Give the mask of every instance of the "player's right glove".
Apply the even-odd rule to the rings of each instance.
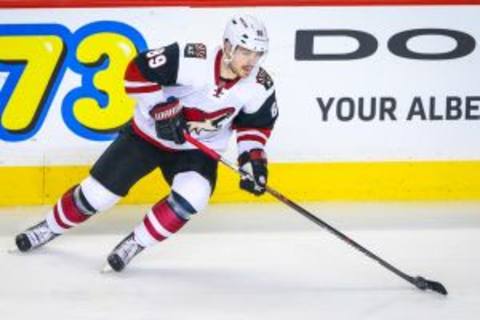
[[[249,176],[242,176],[240,182],[240,188],[245,190],[256,195],[262,195],[266,191],[265,189],[267,181],[268,172],[267,167],[267,158],[264,149],[252,149],[252,150],[243,152],[238,159],[238,163],[241,169],[249,173],[253,177],[253,181]]]
[[[155,121],[155,126],[157,137],[162,139],[174,141],[177,144],[181,144],[185,142],[185,139],[182,133],[188,128],[182,112],[182,106],[177,98],[171,97],[166,102],[155,105],[150,111],[150,115]]]

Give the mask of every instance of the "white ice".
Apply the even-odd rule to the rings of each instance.
[[[414,276],[419,275],[442,282],[450,292],[447,297],[419,290],[292,210],[280,204],[211,205],[207,212],[195,217],[183,230],[170,239],[141,253],[122,273],[100,274],[100,270],[109,251],[142,219],[146,206],[120,206],[95,218],[37,251],[27,254],[9,254],[5,251],[12,246],[14,235],[43,218],[46,207],[0,208],[0,317],[7,320],[40,319],[54,320],[123,319],[209,320],[324,319],[399,319],[404,320],[425,319],[480,319],[480,202],[453,202],[447,203],[373,203],[351,204],[329,203],[316,204],[306,203],[305,207],[403,271]]]

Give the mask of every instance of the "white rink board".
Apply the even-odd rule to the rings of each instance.
[[[477,43],[480,39],[478,24],[480,6],[403,7],[337,7],[201,9],[177,8],[75,9],[0,10],[0,28],[7,24],[57,23],[64,26],[72,32],[92,22],[105,20],[122,22],[134,28],[142,35],[150,48],[177,41],[202,42],[213,45],[219,44],[227,17],[239,11],[252,13],[265,20],[271,40],[271,49],[266,62],[266,68],[275,80],[280,111],[280,117],[269,146],[269,156],[273,162],[334,161],[444,160],[480,160],[480,94],[479,89],[480,51],[478,47],[463,57],[455,59],[433,60],[406,59],[393,54],[388,48],[388,40],[403,31],[426,28],[456,30],[469,35]],[[67,68],[41,127],[32,137],[23,141],[0,141],[0,165],[86,164],[94,160],[109,143],[89,140],[76,134],[66,125],[61,112],[62,104],[67,93],[80,84],[79,76]],[[363,59],[332,61],[295,61],[295,38],[297,30],[346,30],[362,31],[371,35],[378,41],[378,50]],[[395,101],[394,121],[387,116],[383,121],[377,116],[368,121],[360,120],[357,113],[349,120],[349,103],[336,108],[336,100],[343,98],[357,99],[361,97],[368,101],[373,97],[389,97]],[[416,37],[406,44],[410,50],[426,54],[447,53],[455,49],[456,43],[451,37],[425,35]],[[352,37],[315,37],[312,54],[342,54],[354,51],[360,46]],[[460,97],[462,116],[458,119],[446,120],[445,100],[447,96]],[[407,120],[415,96],[423,100],[427,119],[417,115]],[[323,113],[318,102],[319,97],[324,102],[331,98],[333,102],[327,114]],[[431,97],[437,101],[430,118],[428,101]],[[469,119],[465,107],[467,96],[470,100]],[[0,87],[4,82],[5,73],[0,73]]]

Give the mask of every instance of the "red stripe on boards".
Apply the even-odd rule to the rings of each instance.
[[[237,7],[280,6],[291,7],[310,6],[377,6],[422,5],[476,5],[480,4],[480,0],[225,0],[221,1],[217,0],[145,0],[141,1],[135,0],[78,0],[74,1],[68,0],[0,0],[0,8],[61,8],[90,7],[94,8],[99,7],[148,7],[152,6],[163,7],[179,6],[186,7]]]

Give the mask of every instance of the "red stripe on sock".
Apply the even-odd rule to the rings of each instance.
[[[166,200],[162,200],[153,207],[152,210],[154,215],[157,219],[160,224],[167,230],[172,233],[177,232],[186,222],[178,217],[167,202]]]
[[[55,205],[53,209],[53,214],[55,221],[57,224],[59,226],[64,229],[68,229],[71,228],[71,227],[67,225],[62,221],[58,212],[57,205]]]
[[[149,216],[145,216],[144,221],[143,221],[146,228],[148,232],[152,237],[158,241],[162,241],[162,240],[166,239],[166,238],[157,232],[150,221],[148,217]]]
[[[66,218],[70,221],[74,223],[81,223],[88,219],[90,217],[89,216],[82,213],[80,211],[74,203],[73,194],[75,187],[71,189],[66,193],[65,193],[61,200],[61,201],[63,212]]]

